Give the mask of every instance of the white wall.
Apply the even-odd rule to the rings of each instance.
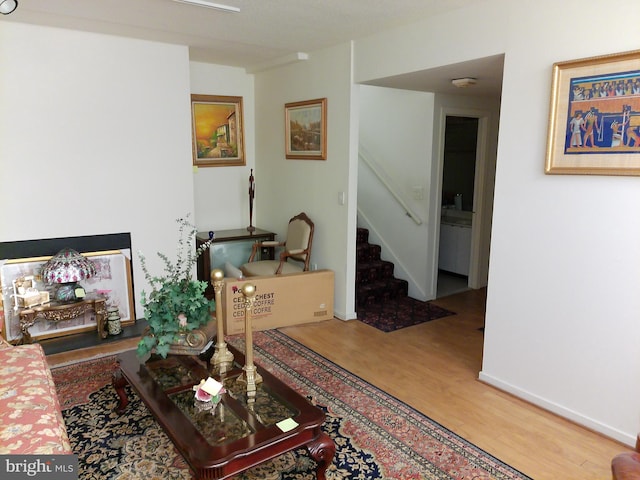
[[[177,218],[193,211],[193,183],[191,166],[188,51],[183,47],[94,34],[4,22],[0,31],[0,172],[2,180],[0,199],[3,209],[0,231],[0,242],[83,235],[131,232],[134,261],[136,315],[142,316],[138,293],[145,285],[136,253],[140,249],[148,256],[150,268],[161,267],[154,259],[157,250],[171,255],[176,250]]]
[[[426,243],[428,231],[429,193],[432,153],[434,94],[363,85],[359,87],[360,142],[360,154],[366,157],[387,183],[423,223],[417,224],[384,186],[366,162],[360,162],[358,169],[358,191],[359,225],[369,229],[371,242],[382,246],[382,259],[391,261],[395,264],[394,276],[409,281],[409,295],[417,299],[426,300],[430,292]],[[423,199],[415,199],[412,190],[417,187],[423,190]]]
[[[307,61],[256,74],[256,181],[259,197],[255,203],[261,227],[278,233],[278,239],[284,240],[288,219],[304,210],[314,222],[315,230],[311,262],[335,272],[335,315],[342,319],[355,318],[354,297],[355,261],[357,128],[350,114],[354,100],[350,78],[351,66],[351,45],[347,44],[312,53]],[[287,103],[327,97],[327,157],[326,161],[285,159],[284,106]],[[338,198],[339,192],[345,192],[346,200],[345,205],[339,205]]]
[[[640,177],[546,176],[544,168],[552,66],[554,62],[636,49],[640,43],[640,31],[636,26],[640,13],[640,4],[633,0],[620,0],[614,9],[601,9],[594,1],[589,9],[584,1],[527,0],[523,1],[492,0],[393,31],[384,32],[355,43],[355,81],[364,81],[505,52],[504,80],[500,122],[483,365],[481,379],[631,445],[640,429],[640,413],[637,400],[640,396],[640,323],[637,318],[640,307],[638,267],[640,263]],[[589,25],[594,34],[587,34],[580,27]],[[616,42],[601,41],[614,36]]]
[[[200,232],[204,231],[243,228],[249,225],[248,180],[251,168],[255,168],[255,125],[254,76],[246,73],[244,69],[196,62],[190,62],[190,69],[191,94],[236,96],[243,97],[244,138],[246,162],[246,166],[198,168],[194,169],[193,178],[195,198],[195,222]],[[261,201],[261,186],[257,180],[256,202]],[[253,225],[261,226],[254,208]]]

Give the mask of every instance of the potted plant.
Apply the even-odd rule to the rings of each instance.
[[[141,267],[147,281],[152,289],[149,294],[142,290],[141,299],[148,328],[138,344],[137,355],[142,358],[154,352],[164,357],[171,351],[172,345],[184,343],[184,339],[189,333],[207,324],[211,319],[211,313],[214,309],[215,302],[206,298],[204,294],[208,282],[193,279],[192,270],[198,258],[210,245],[211,241],[203,243],[198,249],[194,249],[191,239],[195,238],[196,227],[189,222],[188,216],[176,220],[179,225],[179,236],[176,262],[172,262],[164,253],[156,253],[164,263],[164,276],[152,276],[148,269],[145,256],[139,251]]]

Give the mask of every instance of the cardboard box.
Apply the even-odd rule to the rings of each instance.
[[[252,322],[253,330],[263,330],[320,321],[333,318],[334,294],[334,272],[330,270],[319,270],[317,271],[258,277],[250,277],[242,279],[225,279],[222,295],[222,304],[226,335],[245,333],[245,315],[244,296],[241,289],[248,282],[256,287],[255,299],[252,311]]]

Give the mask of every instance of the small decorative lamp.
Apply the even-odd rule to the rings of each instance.
[[[85,257],[76,251],[71,249],[63,249],[48,261],[43,267],[42,273],[44,281],[50,284],[60,284],[55,296],[57,301],[68,302],[82,299],[85,295],[84,288],[78,285],[77,282],[90,278],[96,274],[96,270],[94,264]]]

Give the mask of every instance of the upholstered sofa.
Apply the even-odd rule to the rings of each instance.
[[[0,335],[0,454],[68,454],[72,453],[55,386],[44,352],[39,344],[13,346],[9,344]]]
[[[636,452],[627,452],[619,454],[613,458],[611,465],[613,480],[640,480],[640,435],[638,435],[636,442]]]

